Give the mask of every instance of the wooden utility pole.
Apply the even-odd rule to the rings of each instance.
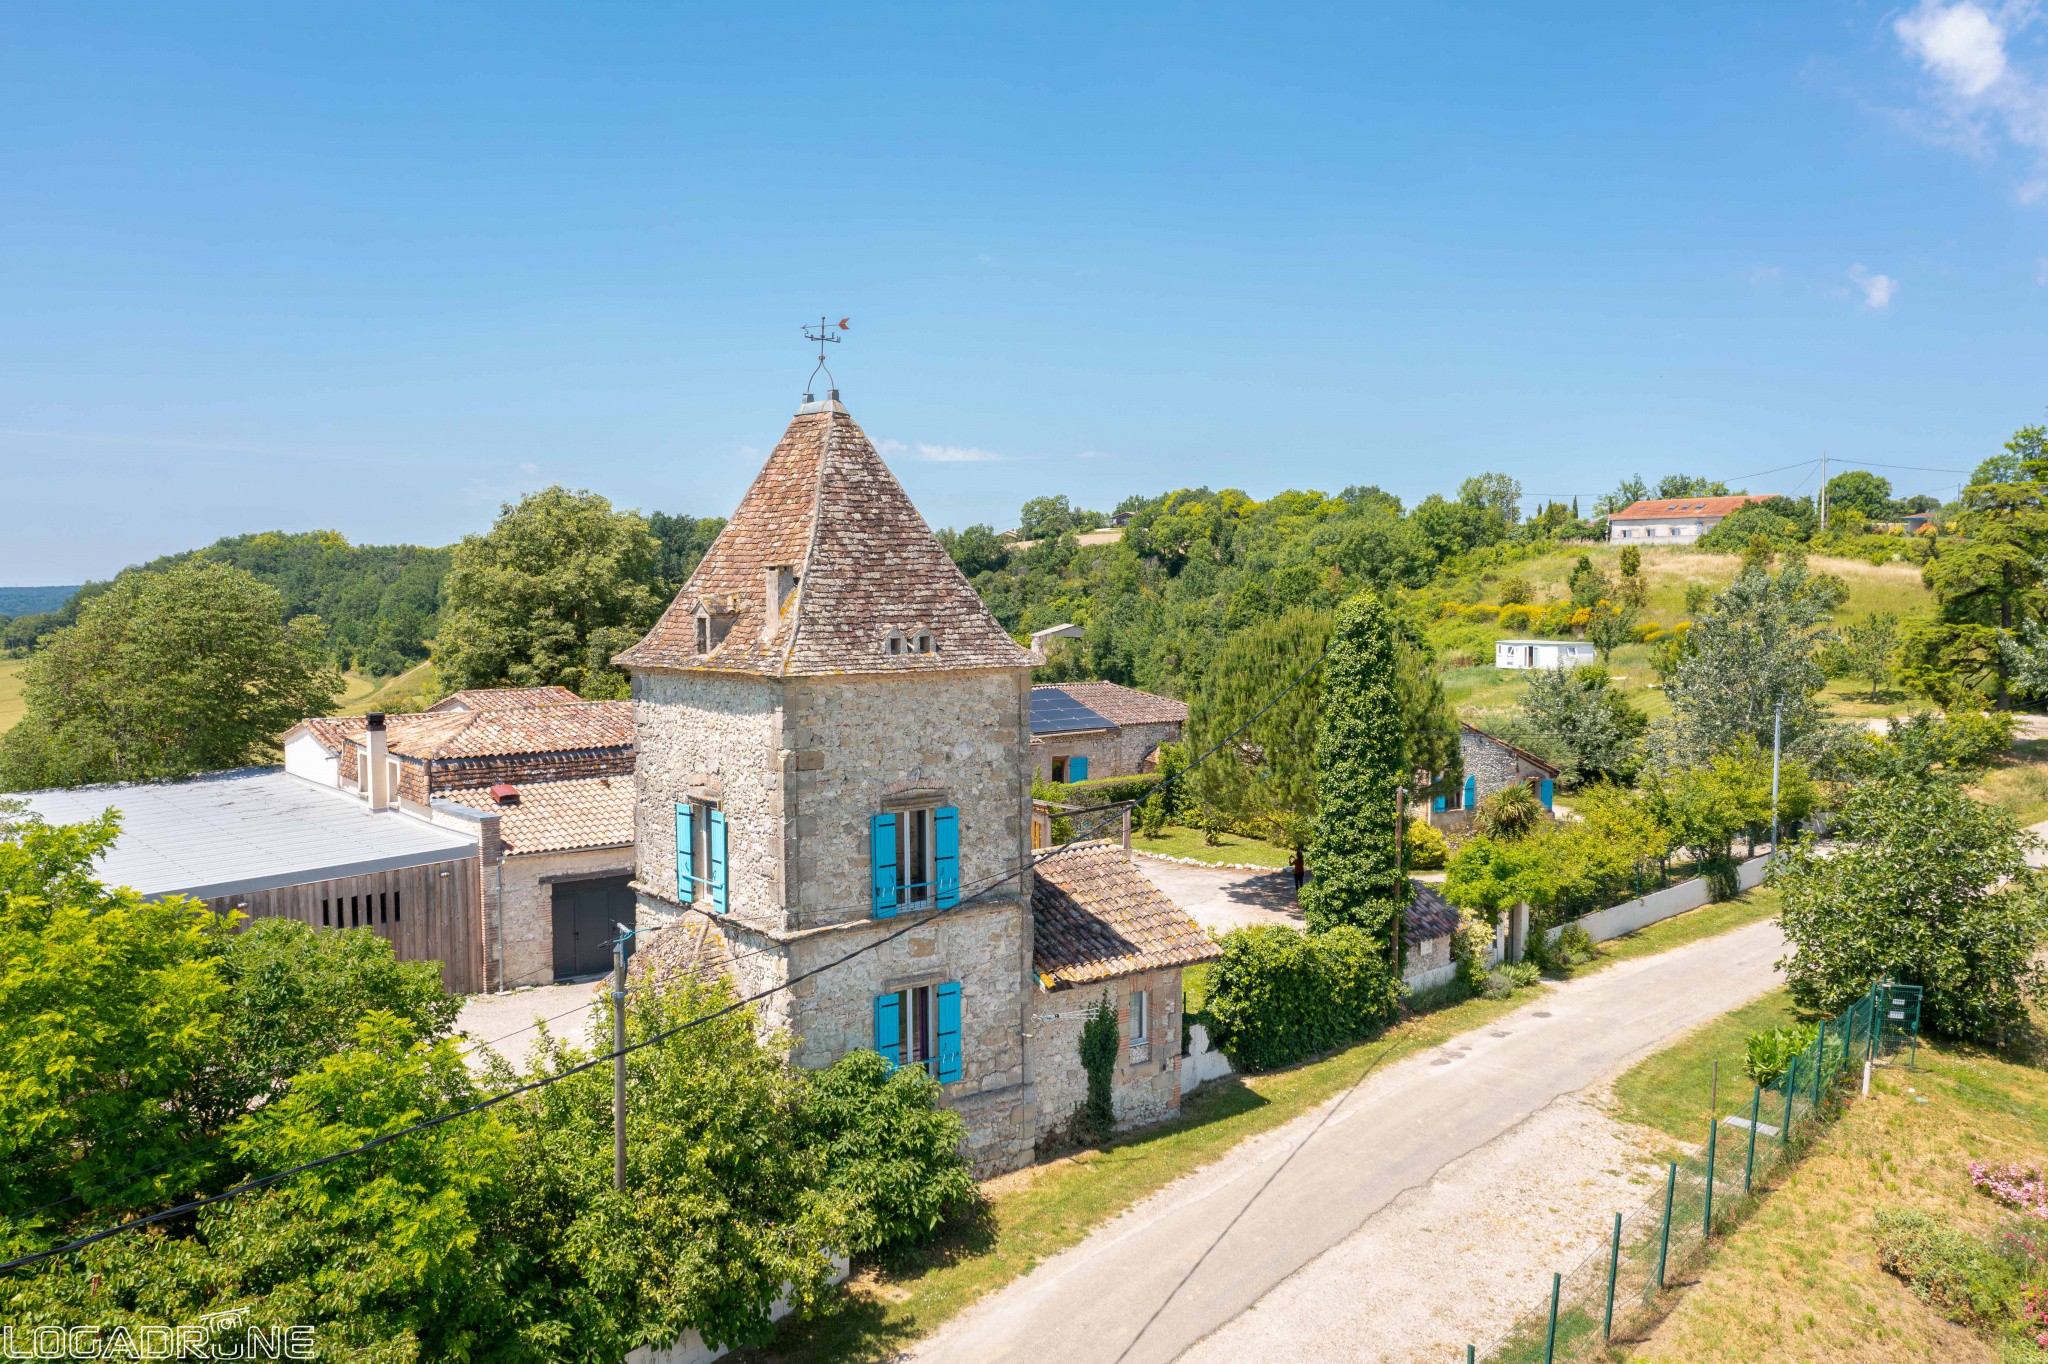
[[[620,923],[619,934],[613,943],[614,957],[612,980],[614,1063],[614,1093],[613,1100],[615,1189],[623,1191],[626,1186],[627,1150],[626,1123],[626,980],[626,943],[632,931]]]

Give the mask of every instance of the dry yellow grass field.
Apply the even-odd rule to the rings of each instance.
[[[2041,1162],[2048,1143],[2048,1067],[2038,1055],[2020,1060],[1970,1049],[1922,1046],[1918,1070],[1881,1069],[1869,1100],[1856,1099],[1801,1163],[1795,1164],[1747,1222],[1728,1235],[1648,1337],[1617,1352],[1619,1357],[1651,1364],[1729,1364],[1766,1359],[1822,1364],[1891,1364],[1903,1360],[1996,1364],[1995,1346],[1942,1319],[1877,1265],[1871,1225],[1878,1210],[1901,1206],[1918,1208],[1982,1233],[2011,1215],[1970,1186],[1970,1160]]]
[[[0,659],[0,732],[5,732],[21,719],[25,710],[21,689],[21,672],[25,664],[23,660]]]

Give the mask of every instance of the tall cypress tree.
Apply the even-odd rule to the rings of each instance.
[[[1323,712],[1316,742],[1318,805],[1310,859],[1315,878],[1303,889],[1302,902],[1311,932],[1346,923],[1388,939],[1397,910],[1406,898],[1406,884],[1396,869],[1394,834],[1396,788],[1403,782],[1406,745],[1396,621],[1379,597],[1368,590],[1343,604],[1338,611],[1334,645],[1324,668]]]

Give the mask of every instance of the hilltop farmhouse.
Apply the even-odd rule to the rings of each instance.
[[[1720,496],[1640,500],[1608,517],[1610,542],[1652,545],[1680,545],[1693,543],[1740,507],[1768,499],[1755,495]]]

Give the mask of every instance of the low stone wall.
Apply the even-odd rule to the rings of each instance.
[[[1571,922],[1585,931],[1591,940],[1598,942],[1622,936],[1680,913],[1704,906],[1711,898],[1706,878],[1696,877],[1656,892],[1581,917]],[[1769,857],[1760,855],[1738,865],[1738,884],[1745,892],[1761,883]],[[1548,930],[1553,941],[1565,924]]]

